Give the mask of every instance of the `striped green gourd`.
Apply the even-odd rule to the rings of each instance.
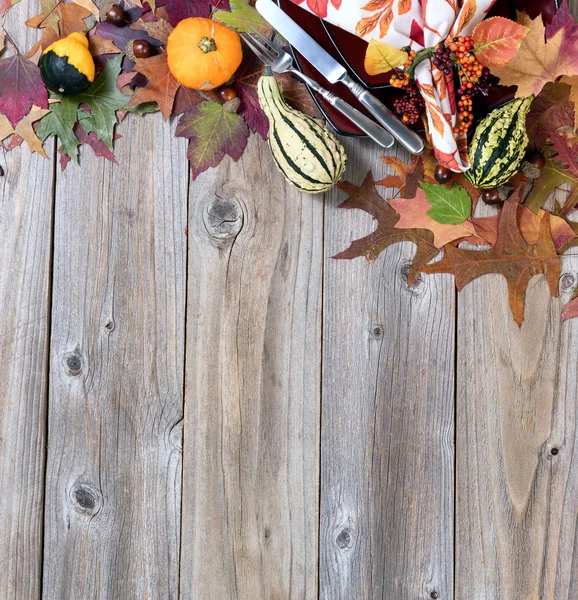
[[[345,169],[347,158],[343,147],[333,134],[313,119],[288,106],[283,99],[281,85],[274,76],[266,74],[259,79],[258,86],[259,103],[269,119],[269,145],[276,163],[287,180],[301,191],[308,193],[316,193],[325,191],[339,181]]]
[[[526,117],[534,97],[516,99],[492,112],[480,122],[476,129],[469,148],[469,156],[471,163],[471,168],[465,173],[465,177],[474,185],[481,189],[487,189],[496,188],[504,184],[520,169],[529,140],[526,130]]]

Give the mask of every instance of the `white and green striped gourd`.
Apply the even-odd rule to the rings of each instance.
[[[313,119],[288,106],[283,99],[281,85],[274,76],[266,74],[260,77],[258,84],[259,103],[269,119],[269,145],[278,167],[289,182],[300,190],[307,193],[318,193],[327,190],[341,178],[345,169],[347,158],[343,147],[334,135]]]
[[[478,124],[469,148],[469,156],[472,167],[464,175],[472,184],[481,189],[487,189],[496,188],[506,183],[521,167],[529,140],[526,130],[526,118],[534,96],[516,99],[493,111]]]

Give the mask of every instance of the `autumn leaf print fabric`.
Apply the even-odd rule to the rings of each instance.
[[[434,46],[448,37],[471,34],[475,26],[486,17],[495,0],[291,0],[297,4],[324,19],[366,40],[375,39],[399,48],[410,45],[415,51]],[[465,136],[457,136],[452,132],[457,119],[457,111],[452,77],[446,77],[428,59],[416,67],[415,78],[426,104],[426,113],[435,153],[439,163],[456,172],[462,172],[469,168]]]

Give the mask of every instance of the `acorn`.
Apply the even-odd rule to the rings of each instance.
[[[502,203],[503,201],[497,188],[482,190],[481,198],[484,203],[488,205],[497,205]]]
[[[106,21],[116,26],[121,27],[127,23],[127,18],[126,13],[122,7],[118,4],[114,4],[106,14]]]
[[[139,39],[134,41],[132,45],[133,49],[134,57],[142,59],[147,58],[152,55],[153,48],[151,43],[147,40],[143,39]]]

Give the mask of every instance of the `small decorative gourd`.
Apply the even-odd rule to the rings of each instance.
[[[526,98],[519,98],[493,111],[478,124],[469,147],[469,156],[472,167],[465,174],[466,179],[479,189],[491,189],[500,187],[509,181],[514,174],[518,172],[522,164],[529,140],[526,130],[526,117],[534,97],[530,96]]]
[[[95,79],[95,64],[89,49],[89,44],[86,36],[78,32],[74,32],[66,37],[55,42],[47,47],[40,58],[39,65],[41,76],[48,89],[66,96],[71,96],[79,94],[87,90]]]
[[[211,90],[229,81],[240,65],[242,58],[242,50],[240,37],[237,33],[217,21],[208,18],[192,17],[180,21],[169,36],[166,49],[169,69],[175,78],[186,87],[201,90]]]
[[[281,85],[275,77],[266,73],[258,81],[258,94],[260,103],[269,120],[269,132],[268,141],[274,158],[279,168],[287,180],[301,191],[308,193],[320,193],[332,187],[342,176],[346,166],[347,158],[343,147],[334,135],[313,119],[288,106],[283,99]]]

